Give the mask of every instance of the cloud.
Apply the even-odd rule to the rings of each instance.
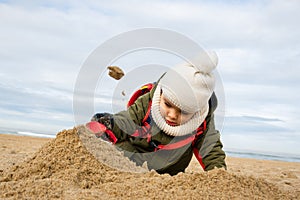
[[[251,133],[252,135],[256,134],[267,133],[275,134],[279,134],[283,133],[284,134],[289,132],[293,132],[292,130],[283,126],[284,122],[280,119],[274,118],[268,118],[256,116],[232,116],[226,118],[227,127],[230,128],[230,132],[228,132],[228,134],[235,133],[243,134],[247,134]]]
[[[295,0],[285,1],[217,1],[140,1],[132,0],[124,2],[115,0],[111,1],[40,1],[0,1],[0,39],[1,47],[0,52],[1,78],[0,91],[2,95],[0,102],[1,113],[0,117],[1,123],[8,127],[18,127],[21,131],[25,126],[40,131],[46,130],[40,123],[47,123],[47,131],[73,125],[72,105],[74,86],[79,70],[92,51],[105,41],[116,35],[129,30],[146,27],[157,27],[177,31],[194,40],[204,47],[216,50],[219,57],[218,71],[222,79],[226,98],[224,133],[229,137],[231,132],[238,135],[245,131],[249,134],[255,132],[255,138],[260,133],[270,139],[268,134],[274,132],[279,137],[286,135],[286,140],[290,137],[300,137],[295,131],[300,129],[298,122],[300,110],[297,106],[300,98],[299,94],[300,52],[300,28],[298,24],[300,2]],[[135,68],[144,64],[155,63],[171,66],[178,61],[174,58],[163,53],[151,54],[136,52],[114,62],[129,72]],[[110,110],[111,95],[117,84],[107,80],[106,84],[99,83],[96,91],[95,110]],[[232,137],[230,141],[225,139],[231,145],[238,144],[245,133],[239,137]],[[279,144],[270,142],[268,146],[275,148]],[[286,141],[292,148],[296,148],[294,143]],[[263,145],[252,138],[254,144]]]
[[[256,134],[254,135],[249,134],[251,135],[246,136],[242,134],[231,134],[227,136],[222,136],[222,140],[224,145],[224,149],[227,150],[234,149],[235,152],[243,150],[249,152],[258,152],[262,153],[263,152],[279,154],[291,154],[299,156],[298,152],[300,151],[299,144],[300,146],[299,141],[297,137],[288,137],[278,136],[270,134],[261,133],[261,135]]]
[[[266,118],[262,117],[250,116],[242,116],[243,119],[251,121],[253,120],[254,121],[269,122],[282,122],[282,120],[275,118]]]

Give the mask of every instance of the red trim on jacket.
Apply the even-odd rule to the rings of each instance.
[[[193,152],[196,158],[203,169],[204,170],[205,170],[205,166],[203,162],[202,157],[200,154],[199,150],[198,149],[194,147],[193,150]]]

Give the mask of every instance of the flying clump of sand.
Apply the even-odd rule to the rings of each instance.
[[[120,80],[125,74],[124,72],[120,67],[116,66],[108,66],[107,68],[109,71],[108,75],[113,78],[117,80]]]
[[[74,199],[137,199],[141,198],[146,199],[188,199],[192,198],[209,199],[290,199],[297,198],[295,195],[279,189],[278,187],[261,179],[248,176],[238,175],[224,170],[218,169],[207,172],[199,172],[181,173],[175,176],[164,175],[160,175],[153,171],[149,172],[143,167],[137,167],[126,158],[111,145],[96,138],[85,127],[81,126],[69,130],[65,130],[57,134],[56,138],[46,144],[29,159],[19,164],[0,174],[0,199]]]

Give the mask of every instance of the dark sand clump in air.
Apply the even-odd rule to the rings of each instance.
[[[160,175],[152,171],[141,173],[126,172],[126,166],[121,171],[102,163],[98,160],[109,159],[104,157],[99,158],[97,154],[86,149],[94,149],[95,142],[89,142],[85,141],[90,137],[83,127],[78,127],[69,130],[65,130],[57,134],[56,138],[52,140],[36,152],[34,156],[18,165],[11,168],[0,175],[0,199],[298,199],[295,195],[287,193],[274,185],[261,179],[239,175],[222,170],[215,170],[208,172],[186,173],[181,173],[175,176],[164,175]],[[109,156],[116,160],[123,165],[127,165],[129,161],[120,154],[118,154],[113,149]],[[104,153],[112,146],[105,143],[98,143],[109,147],[97,148]],[[131,162],[130,167],[138,170],[145,171],[145,169],[137,167]]]
[[[122,69],[117,66],[108,66],[107,68],[109,71],[109,76],[117,80],[119,80],[125,75]]]

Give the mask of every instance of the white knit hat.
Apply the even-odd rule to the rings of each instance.
[[[207,52],[203,51],[192,60],[190,62],[192,63],[184,63],[176,66],[168,71],[162,78],[159,83],[162,89],[164,96],[169,100],[175,105],[186,112],[193,113],[200,110],[205,108],[213,92],[215,85],[215,80],[212,71],[216,68],[218,60],[216,53],[213,51]]]
[[[158,84],[157,88],[154,95],[154,104],[159,103],[157,102],[155,103],[155,97],[158,100],[159,91],[162,90],[164,96],[176,106],[182,110],[189,113],[195,113],[194,116],[186,126],[187,127],[181,126],[181,133],[183,128],[188,130],[182,131],[186,134],[196,129],[204,120],[207,115],[209,109],[208,106],[208,102],[214,90],[215,84],[215,80],[214,76],[212,72],[216,67],[218,63],[218,57],[214,51],[201,51],[196,57],[192,59],[187,62],[180,64],[170,69],[166,73],[161,79]],[[168,127],[166,131],[172,136],[176,128],[174,127],[170,127],[165,123],[163,121],[156,113],[158,112],[154,110],[159,108],[154,105],[153,112],[154,116],[153,117],[155,122],[160,126],[166,126]],[[178,135],[179,133],[174,134]]]

